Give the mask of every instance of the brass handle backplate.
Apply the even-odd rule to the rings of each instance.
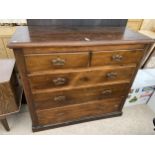
[[[59,77],[54,79],[53,78],[53,82],[56,86],[63,85],[65,84],[67,80],[65,78]]]
[[[103,91],[102,90],[102,95],[110,95],[112,92],[112,90],[108,89]]]
[[[110,79],[115,79],[117,76],[117,72],[110,72],[108,73],[107,73],[106,77]]]
[[[65,101],[66,100],[66,96],[62,95],[63,96],[58,96],[54,97],[54,101],[56,101],[60,102],[61,101]]]
[[[117,54],[112,56],[112,60],[115,61],[119,62],[122,61],[123,57],[122,55]]]
[[[117,104],[115,104],[114,107],[117,108],[120,106]]]
[[[65,60],[58,57],[58,58],[52,60],[52,64],[55,66],[64,66],[65,64]]]

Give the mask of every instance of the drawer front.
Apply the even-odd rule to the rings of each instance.
[[[83,119],[89,117],[93,117],[102,115],[110,113],[119,111],[120,109],[121,102],[121,98],[117,99],[114,99],[97,101],[80,104],[76,105],[72,105],[64,107],[55,108],[53,109],[49,109],[45,110],[37,111],[38,120],[40,125],[53,124],[77,120],[79,119]]]
[[[76,89],[69,90],[65,90],[59,91],[61,90],[56,91],[52,91],[48,92],[43,91],[42,93],[37,93],[33,94],[33,98],[35,105],[36,108],[39,109],[48,109],[48,108],[64,106],[74,104],[78,104],[83,102],[87,102],[89,101],[105,99],[110,98],[114,98],[124,96],[127,92],[128,83],[124,83],[126,84],[119,84],[103,86],[102,85],[98,86]]]
[[[74,53],[70,54],[66,53],[56,54],[44,54],[46,55],[41,54],[29,55],[25,55],[25,59],[27,68],[27,72],[29,73],[33,72],[49,70],[54,69],[61,69],[76,68],[87,67],[88,65],[88,53],[84,53],[86,52],[82,53]]]
[[[135,67],[131,66],[131,67],[126,66],[124,67],[112,67],[104,68],[106,67],[92,69],[78,70],[73,71],[71,72],[57,73],[53,73],[53,72],[45,74],[37,75],[30,75],[29,77],[30,83],[32,90],[42,89],[55,88],[62,88],[68,86],[72,86],[72,87],[76,86],[89,85],[94,85],[98,83],[114,82],[117,81],[125,80],[129,82],[130,81],[132,76],[135,71]]]
[[[139,63],[139,62],[141,59],[143,55],[143,51],[141,50],[137,50],[133,51],[109,51],[105,52],[107,51],[101,52],[94,52],[92,57],[92,61],[91,65],[94,66],[112,65],[122,65],[131,64],[135,64]]]

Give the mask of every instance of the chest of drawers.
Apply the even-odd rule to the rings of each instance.
[[[92,28],[65,28],[30,26],[28,27],[19,27],[8,45],[9,47],[13,49],[23,84],[24,89],[32,120],[32,127],[33,131],[37,131],[71,124],[81,122],[98,119],[106,117],[118,116],[122,114],[123,105],[133,81],[141,61],[147,53],[147,51],[153,42],[153,40],[138,33],[129,30],[125,28],[104,28],[100,27]]]

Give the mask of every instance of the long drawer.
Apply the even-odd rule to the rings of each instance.
[[[38,110],[37,112],[38,120],[40,125],[52,124],[56,124],[64,122],[68,122],[76,120],[85,119],[89,117],[94,117],[114,112],[120,111],[121,104],[122,100],[122,98],[117,98],[115,99],[103,100],[97,101],[93,101],[81,104],[73,105],[68,105],[70,106],[56,108],[44,110]]]
[[[33,93],[33,98],[36,109],[45,109],[52,108],[69,105],[73,104],[77,104],[81,103],[95,100],[99,100],[103,99],[120,97],[125,95],[128,87],[128,83],[124,83],[122,84],[118,84],[104,85],[104,86],[102,85],[90,87],[79,88],[75,89],[67,89],[54,91],[48,90],[44,90],[37,92]]]
[[[28,73],[40,71],[55,69],[61,69],[78,68],[87,67],[89,62],[88,59],[89,59],[88,54],[87,52],[80,52],[78,53],[68,53],[50,54],[39,54],[25,55],[25,59]]]
[[[91,64],[92,66],[96,66],[113,65],[120,65],[133,64],[137,64],[141,59],[143,55],[143,50],[126,50],[128,51],[123,50],[121,51],[106,51],[94,52],[92,55],[92,59]]]
[[[55,88],[63,88],[67,86],[75,87],[74,86],[94,85],[98,83],[102,83],[120,81],[125,80],[129,82],[131,80],[132,76],[135,71],[135,67],[134,66],[130,66],[120,67],[116,66],[115,68],[113,67],[101,67],[93,69],[92,68],[80,70],[65,71],[57,72],[52,72],[54,71],[38,74],[31,74],[29,75],[29,79],[32,90],[42,89]]]

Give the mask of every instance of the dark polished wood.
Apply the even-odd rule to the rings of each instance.
[[[51,129],[55,128],[62,127],[70,125],[74,125],[74,124],[87,122],[91,121],[95,121],[96,120],[109,118],[114,117],[122,116],[123,112],[122,111],[118,111],[116,112],[108,113],[96,116],[85,117],[87,118],[83,119],[84,118],[74,120],[72,121],[66,121],[61,123],[55,124],[42,125],[36,126],[32,126],[33,133],[34,132],[42,131],[44,130]]]
[[[77,88],[62,90],[49,90],[45,91],[45,90],[33,93],[33,97],[35,105],[37,109],[48,109],[48,108],[64,106],[73,104],[77,104],[95,100],[99,100],[103,99],[120,97],[125,95],[126,93],[126,89],[128,85],[128,83],[123,83],[119,84],[103,85],[98,85],[85,87],[81,88]]]
[[[43,47],[38,47],[34,48],[34,47],[29,48],[31,47],[24,48],[22,49],[25,56],[30,56],[36,54],[51,54],[66,53],[64,54],[69,53],[67,54],[71,53],[71,54],[79,52],[81,53],[82,52],[89,52],[94,51],[92,52],[105,51],[110,51],[127,50],[144,50],[146,46],[146,44],[118,44],[114,45],[98,45],[90,46],[92,45],[86,46],[62,46],[64,47],[59,46]]]
[[[71,27],[77,26],[82,26],[80,27],[88,26],[86,27],[90,26],[92,27],[101,26],[107,26],[107,27],[111,26],[115,27],[126,26],[127,22],[127,19],[27,19],[27,25],[32,26],[42,26],[40,25],[45,26],[45,25],[48,26],[73,26]]]
[[[94,27],[64,27],[34,26],[27,27],[19,27],[8,45],[9,47],[14,49],[14,51],[22,81],[32,120],[33,131],[39,131],[45,129],[57,127],[85,121],[93,120],[105,117],[117,116],[122,114],[122,110],[124,103],[139,67],[141,61],[144,57],[148,50],[148,47],[152,45],[153,40],[138,33],[122,27],[118,28]]]
[[[9,44],[8,43],[8,47],[13,48],[34,47],[50,47],[63,46],[87,46],[92,45],[90,46],[99,45],[108,45],[125,44],[129,44],[144,43],[142,44],[153,42],[153,40],[147,37],[136,32],[130,30],[124,27],[92,27],[76,27],[72,28],[68,27],[61,27],[41,26],[23,26],[18,27]]]
[[[53,69],[66,69],[73,68],[86,67],[88,66],[88,62],[89,56],[88,58],[88,53],[84,53],[70,54],[66,53],[64,54],[60,53],[62,54],[41,54],[25,56],[25,59],[27,67],[27,72],[29,73],[37,71],[41,71]]]
[[[30,113],[32,121],[32,126],[37,126],[38,122],[37,117],[35,112],[35,108],[33,103],[32,100],[32,95],[29,83],[26,72],[26,69],[25,60],[21,49],[14,49],[15,56],[17,65],[19,72],[20,75],[22,80],[22,84],[24,89],[24,91],[26,98]]]
[[[109,100],[102,100],[87,102],[82,104],[72,105],[50,109],[42,110],[37,111],[38,119],[41,125],[52,124],[57,124],[63,122],[76,120],[82,118],[86,118],[92,116],[98,116],[105,113],[109,113],[116,112],[120,110],[120,105],[121,101],[120,97],[119,99],[115,98],[117,99]]]
[[[130,81],[135,69],[135,66],[116,66],[115,69],[112,67],[101,67],[93,68],[79,69],[73,70],[75,69],[67,70],[60,70],[44,72],[40,72],[29,74],[28,75],[31,87],[31,89],[35,91],[35,90],[40,89],[58,88],[60,89],[65,87],[84,86],[91,85],[102,84],[111,82],[124,81],[130,82]]]
[[[133,64],[137,64],[141,59],[143,55],[143,50],[124,51],[123,50],[121,51],[112,51],[108,52],[110,51],[104,52],[106,51],[102,52],[94,52],[92,57],[92,61],[91,65],[94,66],[112,65],[120,65]]]

